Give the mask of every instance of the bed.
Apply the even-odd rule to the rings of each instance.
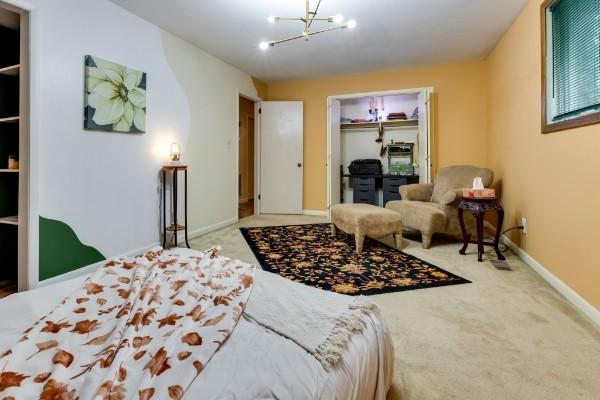
[[[335,367],[328,370],[314,357],[291,340],[269,329],[243,314],[225,344],[217,351],[201,373],[197,376],[182,398],[187,399],[363,399],[383,400],[390,386],[393,372],[393,346],[384,321],[377,309],[369,315],[368,322],[361,331],[353,334],[346,345],[339,363]],[[17,341],[25,329],[48,312],[68,294],[80,288],[88,275],[10,296],[0,300],[0,317],[3,321],[0,330],[0,351]],[[256,280],[269,273],[257,270]],[[187,250],[176,250],[190,254],[195,252]]]

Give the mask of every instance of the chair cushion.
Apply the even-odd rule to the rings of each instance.
[[[438,232],[444,232],[447,222],[447,218],[444,206],[434,203],[404,200],[391,201],[386,204],[387,209],[397,212],[402,216],[402,222],[404,227],[430,234]]]
[[[333,224],[344,232],[354,234],[359,233],[374,238],[379,238],[387,236],[394,233],[402,233],[402,218],[400,214],[387,209],[367,204],[338,204],[331,207],[331,219]]]
[[[472,187],[473,179],[476,177],[481,177],[484,185],[486,187],[490,186],[493,181],[493,173],[490,169],[466,165],[457,165],[440,169],[436,177],[432,195],[431,201],[437,203],[443,203],[448,192],[453,190]]]

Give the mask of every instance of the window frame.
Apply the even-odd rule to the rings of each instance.
[[[549,89],[552,79],[548,79],[549,67],[554,67],[548,65],[548,56],[552,50],[549,41],[548,35],[549,19],[549,8],[561,0],[545,0],[541,6],[541,26],[542,74],[542,94],[541,98],[542,102],[541,118],[542,134],[550,133],[600,123],[600,111],[594,113],[588,114],[557,122],[548,122],[549,108],[553,106],[548,97]]]

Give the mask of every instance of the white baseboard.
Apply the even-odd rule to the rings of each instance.
[[[188,232],[188,239],[192,239],[208,233],[212,232],[230,225],[236,224],[238,222],[238,218],[237,217],[222,221],[218,223],[197,229],[193,231]],[[184,237],[182,234],[179,234],[178,239],[179,240]]]
[[[308,216],[321,216],[326,217],[328,216],[328,212],[325,210],[326,211],[316,210],[303,210],[302,214]]]
[[[40,287],[72,279],[94,272],[104,261],[100,261],[100,262],[89,265],[39,282],[35,287]],[[224,221],[189,232],[188,233],[188,239],[192,239],[202,235],[236,223],[239,219],[235,218]],[[107,259],[119,258],[120,257],[129,257],[145,253],[146,252],[153,248],[161,246],[161,243],[155,243],[132,250],[120,255],[108,257]],[[183,242],[184,238],[184,234],[179,234],[178,237],[179,244]]]
[[[541,277],[579,310],[594,322],[598,326],[600,326],[600,311],[588,302],[575,291],[558,278],[542,265],[508,238],[509,237],[503,236],[501,238],[501,242],[508,246],[524,263]]]

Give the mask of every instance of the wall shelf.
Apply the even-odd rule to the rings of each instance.
[[[418,119],[410,119],[406,120],[395,120],[375,122],[371,122],[351,123],[341,124],[341,130],[354,129],[365,129],[378,128],[381,124],[384,128],[393,127],[414,127],[418,126]]]
[[[0,173],[19,173],[19,169],[0,169]]]
[[[6,217],[0,217],[0,224],[9,225],[13,225],[17,226],[18,224],[18,217],[16,216],[8,216]]]
[[[9,66],[1,68],[0,69],[0,74],[4,75],[13,76],[19,76],[20,64],[16,64],[16,65]]]
[[[14,116],[16,117],[12,117],[0,118],[0,123],[18,123],[20,118],[19,116]]]

